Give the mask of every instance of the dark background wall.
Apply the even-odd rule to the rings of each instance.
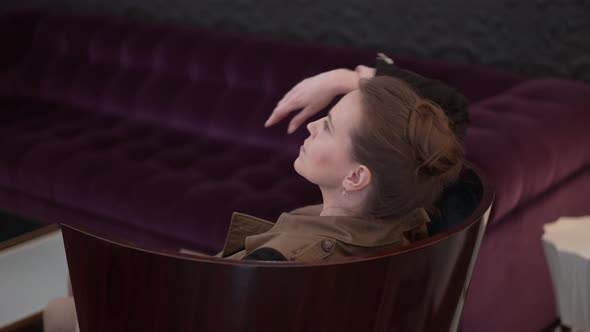
[[[391,54],[429,58],[438,58],[456,62],[485,64],[533,75],[546,75],[566,77],[590,82],[590,0],[416,0],[412,1],[388,0],[209,0],[0,0],[0,8],[44,7],[128,16],[138,18],[186,24],[307,41],[313,41],[342,46],[368,48],[387,51]]]

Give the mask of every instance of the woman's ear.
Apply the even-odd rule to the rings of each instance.
[[[344,179],[342,184],[344,189],[349,192],[358,191],[363,189],[369,186],[372,180],[372,175],[370,171],[366,166],[362,165],[358,165],[357,167],[350,172],[348,174]]]

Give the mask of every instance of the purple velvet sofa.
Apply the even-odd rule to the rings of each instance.
[[[375,51],[342,49],[100,17],[29,11],[0,14],[0,35],[3,45],[0,58],[0,209],[46,222],[73,222],[135,242],[167,249],[185,248],[213,253],[222,247],[232,210],[250,213],[273,220],[283,211],[321,200],[317,189],[295,174],[291,165],[306,134],[303,130],[287,137],[285,124],[263,130],[263,122],[279,98],[297,81],[324,70],[372,62]],[[462,90],[470,100],[472,123],[465,138],[468,157],[486,171],[495,184],[496,198],[473,277],[464,313],[463,331],[538,331],[552,322],[556,315],[552,288],[540,241],[542,225],[564,215],[590,214],[590,132],[586,129],[590,119],[590,86],[559,79],[532,79],[501,71],[474,66],[405,59],[396,59],[401,66],[444,81]]]

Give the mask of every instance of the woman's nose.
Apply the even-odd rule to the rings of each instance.
[[[315,134],[315,122],[311,122],[307,124],[307,129],[310,133],[310,134],[312,138]]]

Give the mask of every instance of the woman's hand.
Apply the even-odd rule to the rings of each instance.
[[[375,68],[362,65],[358,65],[355,69],[356,73],[357,73],[359,78],[362,79],[368,79],[374,77],[376,73],[376,69]]]
[[[265,123],[265,127],[271,126],[279,122],[283,119],[290,113],[297,110],[302,110],[290,120],[287,133],[291,134],[309,118],[323,109],[338,95],[347,93],[359,87],[359,72],[346,69],[334,69],[305,79],[296,85],[280,100],[270,116]]]

